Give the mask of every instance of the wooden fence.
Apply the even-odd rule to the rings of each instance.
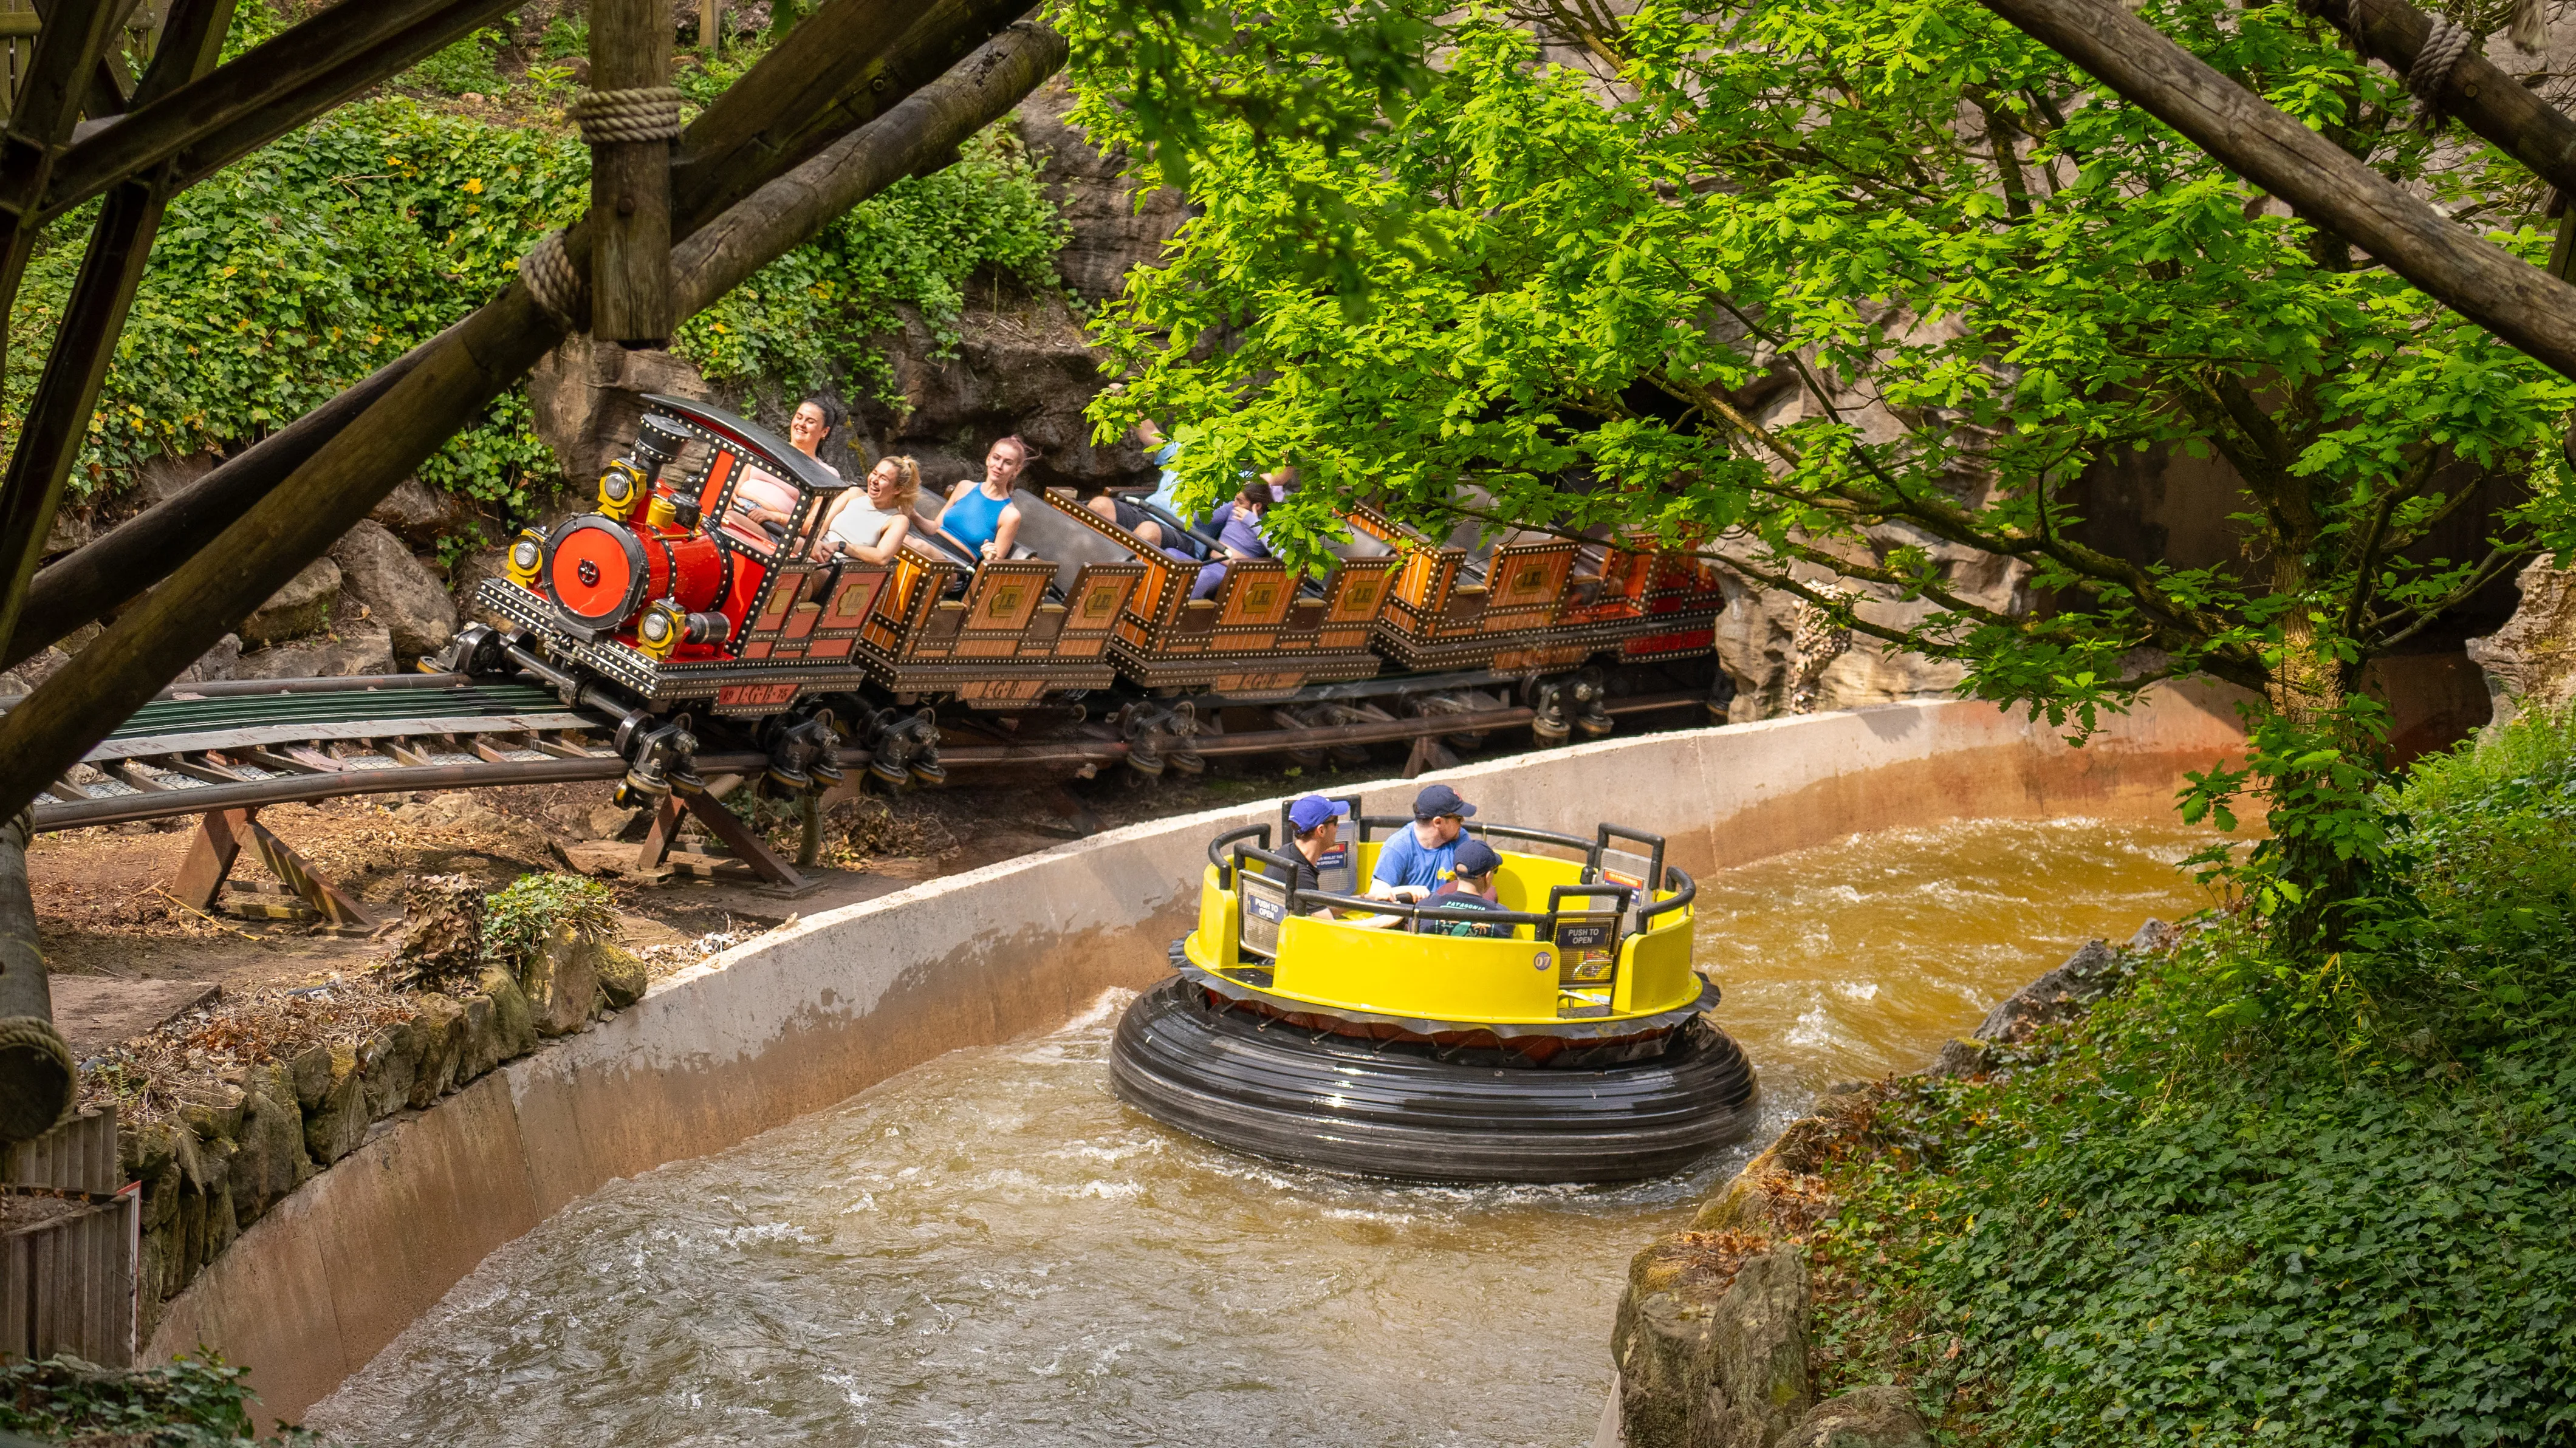
[[[108,1367],[131,1365],[137,1349],[141,1198],[137,1186],[121,1180],[116,1112],[112,1109],[85,1113],[43,1137],[10,1148],[0,1170],[9,1222],[45,1210],[54,1214],[0,1233],[0,1355],[40,1357],[67,1352]]]
[[[14,109],[22,79],[31,63],[40,19],[33,0],[0,0],[0,114]],[[125,18],[122,50],[111,49],[110,62],[129,89],[139,68],[149,60],[167,15],[169,0],[135,0]]]

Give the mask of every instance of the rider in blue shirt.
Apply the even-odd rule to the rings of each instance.
[[[1476,813],[1476,807],[1464,801],[1450,785],[1432,784],[1418,793],[1414,807],[1414,822],[1390,839],[1377,857],[1368,894],[1374,897],[1404,900],[1420,898],[1455,877],[1455,865],[1464,819]]]

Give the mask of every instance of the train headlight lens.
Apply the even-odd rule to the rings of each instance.
[[[665,601],[649,606],[637,623],[637,646],[642,652],[656,659],[668,659],[687,635],[686,618]]]
[[[544,553],[541,539],[528,532],[515,540],[507,553],[506,572],[510,581],[522,587],[533,588],[540,575]]]

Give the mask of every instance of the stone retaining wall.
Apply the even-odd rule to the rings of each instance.
[[[292,1418],[336,1387],[492,1251],[608,1181],[722,1149],[946,1051],[1055,1027],[1110,986],[1142,987],[1163,974],[1165,943],[1190,925],[1207,838],[1236,824],[1277,819],[1275,801],[1135,826],[814,917],[662,982],[626,1011],[468,1083],[427,1110],[380,1126],[335,1167],[294,1188],[212,1260],[168,1307],[149,1349],[159,1359],[204,1343],[247,1367],[269,1410]],[[1978,817],[2154,817],[2168,809],[2179,773],[2233,754],[2238,737],[2224,697],[2175,689],[2076,751],[2047,729],[1976,703],[1940,702],[1605,741],[1442,772],[1491,819],[1583,831],[1604,818],[1668,831],[1674,863],[1703,872],[1869,830]],[[1358,789],[1371,813],[1405,812],[1417,784],[1391,780]]]

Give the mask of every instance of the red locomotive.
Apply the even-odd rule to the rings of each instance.
[[[653,395],[630,452],[600,478],[597,510],[512,543],[506,578],[486,581],[475,602],[512,627],[466,629],[445,661],[462,672],[529,670],[576,702],[616,717],[632,795],[688,786],[700,716],[767,749],[777,783],[796,789],[838,778],[836,745],[848,734],[870,749],[872,771],[891,782],[940,780],[934,706],[1020,711],[1116,689],[1125,729],[1162,732],[1166,758],[1189,768],[1189,741],[1215,708],[1258,705],[1274,711],[1368,694],[1402,696],[1517,682],[1535,705],[1541,738],[1608,731],[1597,662],[1694,661],[1706,669],[1723,592],[1707,564],[1602,538],[1430,539],[1363,508],[1329,575],[1301,578],[1273,560],[1236,560],[1213,598],[1189,597],[1199,563],[1213,542],[1162,516],[1173,553],[1153,547],[1055,492],[1015,494],[1023,522],[1012,557],[984,561],[919,514],[898,555],[882,566],[823,556],[816,543],[833,502],[852,486],[759,425],[705,404]],[[1387,659],[1411,673],[1377,679]]]

